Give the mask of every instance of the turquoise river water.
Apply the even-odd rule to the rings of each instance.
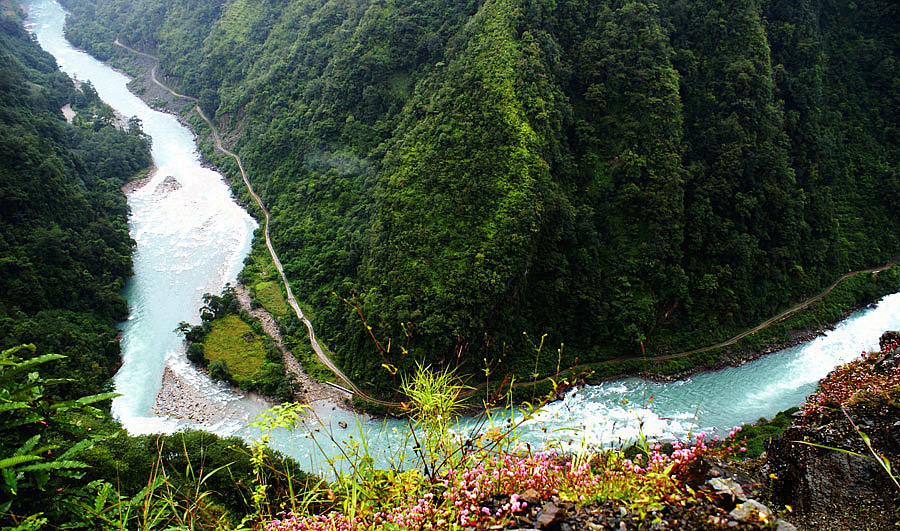
[[[63,36],[65,12],[54,0],[31,0],[25,3],[29,14],[26,26],[69,76],[92,83],[102,99],[126,117],[137,116],[153,140],[153,160],[158,169],[150,183],[130,196],[130,231],[136,241],[135,274],[124,290],[132,312],[122,327],[123,364],[115,379],[116,391],[123,395],[113,402],[113,413],[131,433],[169,432],[189,427],[200,428],[224,435],[254,436],[257,432],[246,425],[271,404],[214,383],[187,363],[182,342],[175,329],[180,321],[196,322],[203,292],[219,292],[226,282],[234,282],[249,248],[256,222],[234,201],[220,174],[202,167],[192,133],[172,116],[154,111],[126,89],[128,78],[70,45]],[[564,447],[579,444],[607,445],[635,438],[641,430],[647,437],[663,439],[685,438],[692,431],[719,432],[800,404],[830,370],[865,350],[877,348],[877,340],[883,330],[900,328],[900,293],[882,299],[876,307],[857,312],[825,335],[800,346],[783,350],[739,367],[701,374],[673,383],[656,383],[630,378],[571,391],[565,399],[551,404],[523,426],[523,438],[534,446],[555,443]],[[273,444],[312,471],[322,471],[324,455],[338,455],[342,439],[366,437],[369,446],[383,457],[390,454],[405,436],[403,423],[370,419],[326,405],[316,407],[318,430],[303,434],[278,432]],[[166,367],[213,405],[213,413],[198,421],[170,418],[153,412]],[[182,187],[168,192],[156,190],[166,176],[173,176]],[[471,420],[462,420],[459,430],[467,430]],[[350,425],[346,430],[337,427],[339,421]]]

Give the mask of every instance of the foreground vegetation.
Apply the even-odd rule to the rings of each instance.
[[[409,400],[407,413],[419,434],[399,451],[410,453],[393,460],[413,466],[383,471],[373,469],[365,442],[351,447],[349,472],[340,474],[338,480],[328,485],[328,499],[334,502],[314,509],[294,510],[264,526],[269,531],[345,529],[492,529],[530,527],[538,513],[568,504],[570,513],[560,512],[555,525],[578,514],[582,521],[610,525],[614,519],[630,529],[643,529],[672,516],[672,507],[688,506],[686,521],[711,529],[728,527],[729,517],[711,503],[715,493],[696,491],[691,479],[694,466],[705,458],[727,459],[744,452],[735,439],[725,446],[717,442],[711,447],[703,433],[691,441],[661,445],[643,440],[629,450],[599,450],[586,447],[573,453],[548,449],[534,453],[518,439],[518,427],[536,411],[524,409],[513,424],[498,422],[486,413],[477,431],[465,435],[454,429],[454,414],[461,405],[461,387],[453,375],[420,368],[402,387]],[[615,517],[607,521],[604,511],[612,506]]]
[[[272,235],[294,289],[315,311],[318,334],[341,356],[340,363],[353,380],[389,395],[397,389],[381,364],[412,371],[417,361],[462,367],[463,372],[532,370],[522,332],[547,333],[550,344],[565,343],[562,367],[640,353],[641,342],[650,357],[717,343],[818,291],[845,272],[887,263],[900,249],[894,198],[900,193],[900,143],[896,95],[898,5],[886,0],[829,3],[762,0],[722,3],[699,0],[657,2],[536,0],[343,2],[331,0],[295,0],[275,4],[243,1],[65,0],[72,14],[66,33],[72,41],[104,59],[115,53],[114,39],[159,55],[161,72],[182,91],[198,98],[206,113],[241,136],[235,147],[274,218]],[[410,346],[379,357],[350,307],[340,297],[358,306],[380,342]],[[539,363],[540,376],[555,374],[555,358]]]
[[[162,436],[129,437],[101,411],[91,407],[111,397],[103,394],[64,402],[47,392],[60,382],[41,378],[39,371],[59,357],[22,358],[35,347],[23,346],[4,351],[0,357],[0,405],[7,413],[7,422],[0,429],[0,468],[5,472],[0,487],[9,500],[0,509],[0,519],[12,529],[36,529],[46,526],[93,529],[154,528],[195,529],[265,529],[271,531],[393,529],[511,529],[532,526],[545,515],[556,523],[645,530],[661,524],[676,529],[771,529],[779,515],[761,507],[741,517],[729,492],[710,482],[751,451],[756,439],[778,434],[791,421],[774,420],[775,428],[734,428],[725,441],[699,433],[689,440],[661,443],[639,439],[632,447],[606,450],[576,445],[563,452],[551,446],[537,453],[519,438],[519,427],[537,411],[529,408],[518,411],[514,424],[485,414],[472,431],[459,430],[454,421],[464,388],[453,374],[422,369],[402,384],[410,426],[415,429],[395,451],[390,468],[376,468],[367,438],[343,440],[340,458],[325,461],[333,466],[330,481],[301,473],[294,462],[267,450],[274,429],[289,429],[297,436],[322,437],[319,444],[337,440],[331,433],[318,433],[319,423],[298,404],[284,404],[264,413],[254,425],[260,430],[252,445],[199,432]],[[890,464],[895,456],[883,447],[882,422],[889,428],[894,416],[878,417],[862,431],[851,418],[895,409],[900,373],[893,351],[883,348],[881,353],[870,353],[832,372],[802,408],[792,426],[812,426],[818,434],[823,426],[847,416],[858,440],[836,448],[813,442],[800,443],[821,452],[844,452],[878,464],[887,481],[871,488],[884,489],[898,479]],[[764,459],[763,471],[778,471],[741,487],[777,496],[792,466],[782,454]],[[810,502],[792,496],[787,502],[799,506]],[[816,522],[816,514],[803,513],[801,518]],[[896,350],[900,340],[886,345]],[[710,466],[720,471],[708,477]]]
[[[25,360],[33,345],[4,350],[0,359],[0,401],[9,421],[0,427],[0,469],[5,470],[0,488],[9,499],[0,509],[0,516],[11,529],[36,529],[46,526],[93,529],[265,529],[270,531],[514,529],[538,525],[600,526],[630,529],[651,529],[662,524],[673,529],[774,529],[778,513],[734,499],[731,486],[714,483],[762,437],[777,435],[791,421],[787,413],[768,427],[734,428],[725,441],[699,433],[689,440],[661,443],[640,439],[628,448],[598,449],[586,445],[534,451],[519,438],[519,429],[537,410],[522,408],[511,423],[485,413],[472,431],[459,430],[454,421],[465,387],[450,373],[421,368],[402,384],[411,429],[386,468],[376,468],[367,437],[339,442],[300,404],[283,404],[263,414],[254,425],[260,431],[251,445],[198,432],[161,436],[129,437],[93,405],[110,398],[106,394],[62,402],[47,392],[60,382],[39,377],[41,367],[59,361],[55,355]],[[881,492],[899,480],[891,466],[895,456],[884,447],[883,424],[889,432],[900,382],[896,341],[884,342],[881,353],[870,353],[832,372],[803,406],[789,431],[812,426],[812,433],[823,434],[822,427],[846,417],[858,440],[846,439],[839,448],[800,438],[784,442],[822,452],[840,452],[878,464],[874,469],[887,478],[869,486]],[[325,460],[333,466],[329,480],[306,476],[293,462],[266,449],[276,428],[341,444],[340,458]],[[780,491],[794,486],[792,453],[764,457],[762,469],[770,476],[739,485],[743,490],[777,498]],[[787,503],[805,508],[800,521],[821,522],[808,508],[810,501],[792,496]],[[854,424],[853,418],[866,420],[865,432]]]
[[[310,429],[314,426],[300,423],[305,406],[286,404],[263,414],[255,425],[261,430],[251,447],[236,439],[224,440],[201,431],[165,436],[130,437],[91,404],[110,399],[108,394],[61,402],[47,392],[59,382],[39,377],[39,366],[59,360],[57,355],[25,360],[19,355],[33,350],[33,345],[4,350],[0,359],[0,406],[8,413],[8,422],[0,427],[0,467],[4,472],[1,488],[9,501],[0,507],[3,525],[16,530],[62,527],[77,529],[374,529],[479,529],[516,521],[543,499],[586,506],[615,502],[626,513],[615,513],[631,527],[644,528],[674,505],[703,504],[699,522],[720,515],[724,529],[728,519],[687,483],[692,464],[704,456],[728,457],[741,451],[733,446],[709,447],[701,433],[692,444],[640,445],[638,450],[564,455],[551,450],[533,454],[517,442],[517,423],[492,425],[487,417],[479,430],[462,439],[451,430],[462,388],[449,373],[436,374],[424,369],[404,385],[411,425],[418,429],[395,454],[396,469],[377,470],[364,440],[344,444],[344,466],[333,470],[338,479],[328,482],[302,474],[291,460],[274,454],[266,448],[274,428]]]
[[[269,503],[287,506],[291,492],[302,492],[318,482],[298,470],[295,463],[264,448],[254,449],[238,438],[223,438],[196,430],[172,435],[129,436],[105,411],[112,393],[68,399],[57,396],[66,380],[41,377],[63,358],[55,354],[33,357],[35,346],[27,345],[4,350],[0,356],[0,409],[3,413],[0,436],[0,528],[19,531],[54,528],[100,530],[241,528],[241,519],[257,510],[251,499],[253,483],[266,482]]]

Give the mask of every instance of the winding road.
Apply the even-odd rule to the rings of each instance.
[[[842,282],[851,277],[861,274],[879,273],[895,265],[899,257],[895,257],[891,262],[881,266],[845,273],[823,291],[784,311],[752,328],[741,333],[725,341],[713,345],[679,353],[660,356],[651,359],[655,360],[666,360],[679,358],[732,345],[744,338],[752,334],[762,330],[788,317],[797,312],[805,309],[814,303],[820,300],[832,291]]]
[[[807,308],[812,304],[820,300],[836,288],[840,283],[849,278],[861,274],[878,273],[888,269],[896,264],[900,259],[899,255],[890,262],[881,266],[850,272],[843,275],[821,292],[764,321],[758,325],[739,334],[727,340],[711,345],[687,351],[665,355],[644,357],[638,356],[624,356],[602,361],[575,365],[565,370],[570,371],[623,362],[644,360],[652,362],[676,359],[733,345],[744,338],[785,319],[798,312]],[[557,378],[552,376],[537,380],[517,382],[512,385],[518,387],[530,386]]]
[[[270,214],[253,188],[247,176],[240,157],[223,146],[217,128],[203,112],[198,103],[198,99],[193,97],[178,93],[162,83],[156,77],[156,71],[159,61],[157,57],[134,49],[122,43],[116,38],[114,44],[133,53],[153,60],[155,64],[150,73],[152,82],[176,97],[194,102],[197,113],[209,126],[212,132],[215,147],[224,154],[233,158],[236,162],[244,183],[247,189],[257,205],[264,215],[264,231],[265,243],[285,288],[287,301],[297,316],[307,327],[311,346],[315,352],[319,361],[335,374],[337,378],[343,382],[347,389],[337,387],[366,401],[389,407],[401,407],[402,403],[381,400],[368,395],[361,390],[337,367],[318,342],[311,322],[306,318],[297,302],[284,272],[283,267],[273,246],[269,235]]]

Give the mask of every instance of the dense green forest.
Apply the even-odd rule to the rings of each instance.
[[[900,251],[896,199],[900,194],[900,6],[889,0],[739,0],[665,0],[655,3],[614,0],[380,0],[348,2],[333,0],[64,0],[71,13],[66,36],[103,59],[115,55],[114,38],[158,55],[167,81],[194,97],[225,128],[240,134],[235,147],[274,218],[272,235],[296,294],[315,311],[315,326],[352,378],[377,388],[391,385],[381,365],[410,366],[414,360],[463,366],[466,372],[531,370],[536,355],[527,338],[547,333],[547,345],[564,344],[562,365],[640,353],[642,341],[650,355],[703,346],[765,318],[849,271],[886,262]],[[357,306],[375,335],[393,349],[379,355],[353,307]],[[558,365],[547,348],[536,363],[545,375]]]
[[[150,165],[149,141],[136,120],[117,130],[113,110],[101,102],[89,83],[76,88],[69,77],[59,71],[53,58],[38,48],[18,19],[6,15],[0,21],[0,349],[24,343],[35,343],[38,355],[51,352],[67,356],[47,376],[78,375],[77,380],[60,385],[58,392],[70,397],[100,392],[107,386],[119,362],[119,344],[113,324],[127,315],[127,304],[119,293],[132,270],[132,241],[128,234],[126,201],[119,188],[131,176]],[[68,103],[77,112],[72,125],[67,124],[59,108]]]

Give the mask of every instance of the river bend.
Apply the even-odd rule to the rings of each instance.
[[[113,402],[113,413],[131,433],[165,432],[185,427],[198,427],[222,434],[255,435],[246,425],[268,404],[212,383],[187,363],[181,339],[174,331],[180,321],[196,322],[203,292],[219,292],[226,282],[233,282],[249,249],[256,222],[236,204],[219,174],[202,166],[192,133],[171,116],[153,110],[126,89],[128,78],[71,46],[63,37],[64,11],[54,0],[30,0],[26,4],[29,14],[27,26],[68,75],[93,84],[102,99],[126,117],[137,116],[153,140],[152,158],[158,169],[148,185],[129,196],[131,236],[136,240],[135,274],[123,292],[131,307],[130,319],[121,325],[123,364],[115,379],[116,391],[123,394]],[[682,438],[696,431],[719,432],[800,404],[830,370],[867,349],[874,349],[883,330],[900,328],[900,293],[885,297],[876,307],[857,312],[822,337],[735,368],[701,374],[673,383],[654,383],[631,378],[575,390],[525,424],[524,439],[539,445],[554,439],[564,445],[586,443],[607,445],[634,438],[639,431],[651,438]],[[316,410],[321,423],[319,435],[332,429],[336,439],[367,432],[370,447],[388,453],[399,444],[403,424],[359,418],[348,412],[322,405]],[[153,409],[166,367],[217,406],[217,414],[198,422],[158,416]],[[322,452],[333,455],[339,453],[333,440],[319,436],[318,445],[311,438],[292,436],[286,432],[276,434],[275,446],[298,459],[310,471],[323,470]],[[176,191],[158,191],[159,184],[170,175],[181,185]],[[346,430],[336,427],[340,421],[349,425]]]

